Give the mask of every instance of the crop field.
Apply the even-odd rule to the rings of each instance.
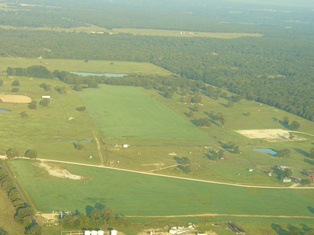
[[[101,203],[114,209],[115,213],[122,213],[127,216],[153,216],[199,214],[230,214],[286,216],[314,217],[311,208],[314,197],[311,190],[246,188],[189,181],[185,180],[157,177],[153,175],[143,175],[139,174],[85,166],[59,165],[62,169],[66,169],[73,174],[84,176],[86,180],[78,181],[56,178],[47,175],[47,173],[37,166],[38,161],[20,160],[13,160],[10,164],[17,178],[33,200],[36,207],[39,211],[46,212],[53,210],[73,210],[77,209],[82,212],[87,205],[93,206],[97,203]]]
[[[8,58],[0,57],[0,71],[5,71],[9,67],[20,67],[25,68],[34,65],[39,65],[47,67],[51,71],[57,70],[61,71],[78,72],[108,73],[136,74],[151,75],[169,75],[172,74],[168,71],[152,64],[148,63],[143,63],[120,61],[111,61],[89,60],[88,62],[84,62],[84,60],[77,60],[55,59],[31,58]]]

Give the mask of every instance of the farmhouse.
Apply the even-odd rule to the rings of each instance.
[[[41,97],[44,99],[50,99],[51,97],[52,96],[44,95]]]
[[[314,179],[314,172],[305,172],[303,173],[309,177],[309,178]]]

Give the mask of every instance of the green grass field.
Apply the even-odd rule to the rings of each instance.
[[[113,208],[116,213],[122,213],[126,215],[176,215],[209,213],[232,214],[271,215],[314,216],[310,209],[313,203],[314,195],[311,190],[263,189],[256,189],[217,185],[176,179],[172,179],[146,175],[95,168],[69,165],[59,165],[59,167],[69,170],[72,174],[78,174],[86,177],[87,181],[76,181],[51,177],[40,168],[35,165],[36,161],[14,160],[10,164],[19,181],[33,200],[36,207],[39,211],[48,212],[52,210],[77,210],[84,212],[85,206],[101,203]]]
[[[121,61],[111,61],[89,60],[88,62],[84,62],[84,60],[77,60],[55,59],[26,58],[14,58],[0,57],[0,71],[5,71],[9,67],[20,67],[25,68],[34,65],[41,65],[46,67],[51,71],[57,70],[61,71],[78,72],[108,73],[136,74],[151,75],[170,75],[170,72],[162,68],[149,63],[144,63]]]
[[[209,136],[191,123],[186,121],[166,106],[148,95],[139,88],[133,87],[109,86],[103,85],[98,89],[89,89],[79,93],[78,94],[87,107],[88,112],[94,121],[95,125],[101,130],[103,137],[108,138],[134,138],[145,139],[149,138],[160,139],[170,139],[174,138],[185,139],[200,139],[204,138],[208,140]]]
[[[227,100],[222,98],[215,100],[202,95],[202,104],[192,118],[186,115],[192,107],[190,100],[193,95],[189,93],[184,96],[174,94],[173,99],[166,99],[156,91],[133,87],[123,87],[102,85],[97,89],[85,89],[81,92],[74,91],[67,85],[55,79],[37,79],[20,77],[7,77],[4,72],[0,76],[4,83],[0,88],[0,93],[11,94],[11,82],[16,78],[21,82],[19,95],[27,95],[39,103],[42,95],[50,95],[52,99],[47,107],[38,106],[37,110],[29,110],[26,104],[11,104],[1,103],[0,107],[11,111],[0,115],[0,137],[2,141],[0,146],[1,156],[9,147],[16,147],[22,156],[27,149],[35,149],[41,158],[87,163],[98,165],[102,161],[98,156],[102,152],[104,164],[109,166],[183,177],[251,185],[292,186],[280,181],[274,173],[271,178],[263,172],[281,164],[293,167],[293,177],[304,178],[302,170],[314,170],[314,162],[306,155],[313,146],[314,138],[305,134],[307,140],[297,141],[270,141],[247,138],[237,133],[238,129],[286,129],[278,122],[286,116],[301,123],[300,131],[314,135],[314,123],[280,110],[252,101],[242,100],[231,108],[226,107]],[[288,190],[252,189],[208,184],[100,169],[67,165],[60,165],[73,173],[89,177],[85,182],[62,179],[52,177],[29,161],[10,161],[18,180],[30,196],[39,211],[67,209],[84,211],[85,206],[100,203],[110,206],[118,213],[129,215],[161,215],[211,213],[236,214],[293,215],[314,216],[309,208],[313,207],[313,190]],[[131,70],[132,64],[125,63],[98,61],[42,60],[51,71],[55,69],[70,71],[124,73]],[[213,122],[209,128],[198,128],[191,123],[193,119],[208,117],[213,113],[223,112],[226,122],[223,128]],[[209,150],[222,150],[222,145],[231,141],[240,147],[241,154],[234,154],[225,149],[226,160],[214,160],[209,157]],[[0,59],[0,69],[5,70],[7,66],[24,67],[40,63],[38,59]],[[261,153],[253,152],[252,148],[290,149],[290,157],[280,158]],[[149,74],[170,74],[149,65],[137,63],[136,73]],[[191,171],[188,175],[178,168],[176,157],[189,156]],[[54,90],[46,92],[38,86],[44,82],[53,86],[66,86],[68,93],[60,96]],[[219,217],[220,220],[244,222],[244,226],[253,221],[257,222],[260,218],[250,218]],[[91,139],[92,143],[84,143],[84,151],[75,150],[73,144],[76,140]],[[274,218],[274,222],[289,224],[293,220]],[[87,106],[87,112],[79,112],[74,109],[80,106]],[[307,219],[298,219],[298,223],[311,224]],[[20,117],[22,110],[29,114],[26,119]],[[100,141],[100,152],[97,148],[95,135]],[[247,227],[253,231],[261,231],[262,225],[257,228]],[[129,148],[114,147],[117,145],[130,144]],[[265,223],[271,224],[271,219],[262,218]],[[248,172],[248,168],[253,168],[255,172]],[[94,159],[89,159],[88,155],[93,155]],[[110,70],[112,65],[116,70]],[[242,115],[249,112],[249,116]]]
[[[42,99],[41,95],[51,95],[51,100],[47,108],[38,105],[36,110],[28,109],[27,104],[17,104],[1,103],[0,107],[6,109],[10,110],[10,112],[4,113],[0,113],[0,126],[1,130],[0,137],[2,141],[0,148],[1,154],[4,154],[7,149],[16,147],[22,156],[27,149],[35,149],[41,158],[66,159],[73,161],[77,161],[95,163],[99,162],[96,146],[94,142],[84,144],[85,148],[83,152],[74,149],[73,144],[77,140],[94,139],[93,125],[87,113],[81,113],[75,110],[75,108],[83,105],[76,95],[68,88],[68,94],[60,95],[53,90],[49,92],[45,92],[39,85],[44,82],[53,86],[64,86],[65,84],[56,80],[34,79],[19,77],[20,83],[20,90],[19,94],[23,95],[25,94],[29,96],[34,100],[38,102]],[[12,79],[8,78],[2,78],[4,81],[4,85],[0,87],[0,92],[10,94],[11,85]],[[24,111],[28,114],[28,118],[21,118],[20,113]],[[95,156],[95,159],[88,159],[89,154]],[[69,120],[70,116],[74,119]]]

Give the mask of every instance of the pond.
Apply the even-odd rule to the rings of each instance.
[[[96,73],[80,72],[70,72],[73,74],[86,77],[89,76],[99,76],[114,77],[124,77],[128,75],[129,74],[121,74],[105,73]]]
[[[275,155],[278,153],[274,150],[269,148],[253,148],[252,150],[257,152],[261,152],[266,153],[271,155]]]
[[[0,108],[0,113],[9,112],[11,111],[9,110],[8,110]]]

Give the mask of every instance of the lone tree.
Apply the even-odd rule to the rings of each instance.
[[[15,87],[11,89],[12,94],[13,93],[17,93],[19,90],[19,88]]]
[[[314,148],[311,148],[310,153],[310,157],[313,158],[314,158]]]
[[[84,145],[80,143],[75,143],[74,145],[75,149],[79,150],[80,151],[84,150]]]
[[[300,126],[300,123],[296,121],[292,121],[290,125],[290,129],[293,130],[298,130]]]
[[[281,149],[283,150],[278,150],[276,156],[279,157],[283,157],[283,158],[291,156],[290,155],[290,150],[288,149]]]
[[[31,101],[33,102],[29,103],[28,108],[31,109],[36,109],[37,107],[37,102],[35,101]]]
[[[10,158],[18,157],[19,156],[19,152],[14,148],[10,148],[6,151],[6,155],[9,159]]]
[[[77,107],[76,110],[80,112],[82,112],[86,110],[86,107],[84,106],[80,106],[82,107]]]
[[[29,151],[28,149],[25,153],[25,156],[32,159],[36,159],[38,156],[36,151],[34,150],[29,149]]]
[[[40,101],[39,104],[44,107],[47,107],[50,101],[49,99],[44,99]]]
[[[20,113],[21,118],[27,118],[28,116],[27,112],[25,111],[24,111]]]
[[[292,170],[288,168],[283,170],[282,169],[281,176],[282,178],[289,177],[293,176],[292,175]]]
[[[285,125],[289,125],[289,119],[286,115],[283,119],[283,121]]]
[[[13,86],[20,86],[19,80],[15,79],[11,84]]]

